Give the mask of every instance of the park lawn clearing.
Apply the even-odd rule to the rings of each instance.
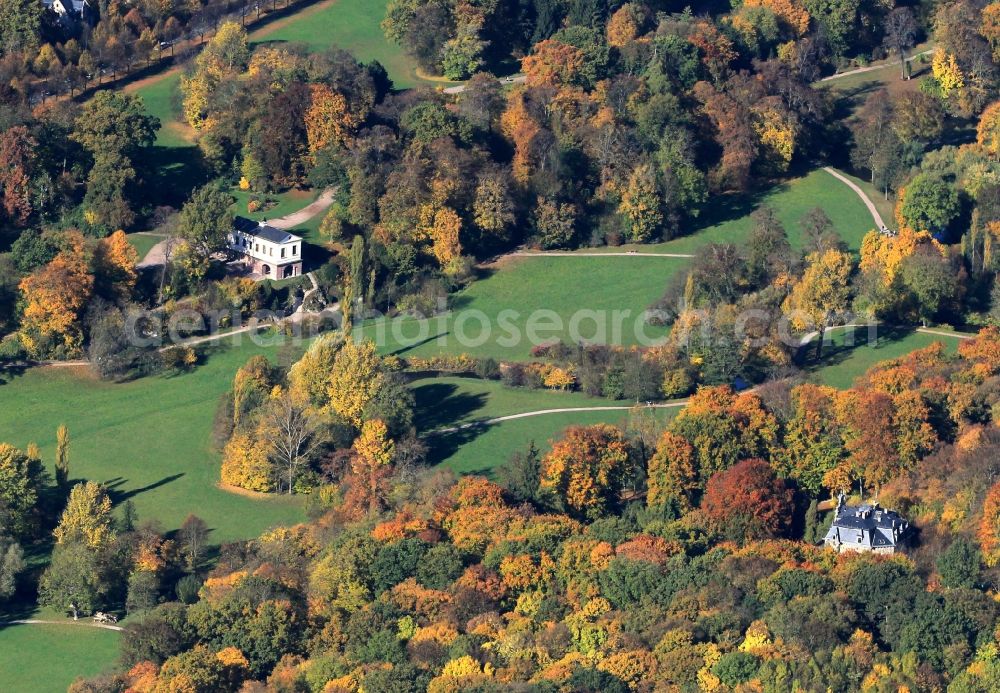
[[[465,353],[475,357],[490,357],[500,360],[528,360],[533,345],[560,340],[572,342],[570,327],[575,314],[580,336],[584,341],[628,346],[638,344],[644,333],[651,344],[668,334],[665,328],[645,325],[644,312],[661,297],[670,277],[686,268],[689,262],[686,258],[624,257],[582,258],[544,257],[535,258],[509,257],[484,271],[485,276],[451,297],[451,312],[423,320],[409,317],[369,320],[362,328],[364,336],[374,341],[381,351],[405,357]],[[590,315],[603,319],[606,327],[597,329]],[[615,323],[620,323],[620,334],[615,334]]]
[[[810,345],[807,352],[803,352],[803,366],[811,380],[840,389],[849,389],[856,379],[880,362],[899,358],[913,351],[927,347],[936,342],[942,342],[950,354],[955,354],[961,338],[922,333],[910,330],[892,330],[888,328],[880,328],[873,338],[869,339],[868,327],[855,329],[852,346],[849,342],[849,332],[840,330],[834,332],[824,345],[820,363],[815,362],[815,344]]]
[[[419,77],[416,64],[400,47],[385,37],[380,25],[386,14],[387,0],[334,0],[323,7],[299,17],[290,18],[275,29],[265,28],[249,35],[254,45],[273,43],[304,43],[313,51],[322,51],[331,48],[339,48],[347,51],[362,63],[376,60],[383,65],[397,89],[407,88],[428,82]]]
[[[436,430],[524,412],[557,408],[579,408],[599,406],[624,406],[628,404],[574,392],[565,392],[546,389],[535,389],[507,387],[499,381],[457,376],[417,377],[410,383],[416,402],[414,423],[419,433],[424,434]]]
[[[257,193],[251,190],[241,190],[237,187],[233,187],[228,191],[236,199],[233,210],[236,215],[259,221],[279,218],[298,211],[314,202],[321,191],[315,190],[299,190],[293,189],[280,193]],[[268,209],[260,209],[255,212],[248,212],[248,206],[249,199],[254,196],[263,199],[273,200],[276,204]]]
[[[136,250],[139,262],[143,260],[153,246],[164,240],[164,236],[150,234],[141,232],[127,234],[127,239],[130,244]]]
[[[854,191],[822,169],[816,169],[803,176],[786,181],[758,194],[731,194],[713,197],[709,210],[704,211],[701,218],[694,221],[694,230],[670,241],[656,244],[623,246],[624,250],[671,253],[692,253],[709,243],[744,243],[752,228],[753,223],[749,215],[758,207],[764,205],[772,207],[786,230],[792,247],[798,249],[805,244],[800,223],[807,212],[817,207],[823,209],[840,235],[852,251],[859,252],[864,235],[875,227],[874,220],[863,202]],[[594,248],[589,252],[599,252],[608,250]]]
[[[246,334],[240,336],[239,346],[207,345],[212,354],[189,374],[155,376],[120,384],[99,381],[85,368],[62,367],[34,368],[0,385],[0,440],[22,448],[32,441],[39,444],[43,460],[51,469],[54,453],[56,427],[65,423],[70,431],[70,477],[75,481],[90,479],[106,485],[116,505],[129,498],[134,502],[140,521],[157,519],[167,531],[178,528],[188,514],[197,514],[209,524],[211,543],[254,537],[270,527],[303,520],[301,497],[278,496],[257,501],[218,490],[220,455],[212,443],[213,419],[220,396],[229,389],[235,371],[253,355],[262,354],[274,358],[275,349],[256,346]]]
[[[629,410],[614,411],[585,411],[551,414],[505,421],[499,423],[428,436],[425,440],[429,447],[429,464],[440,464],[461,474],[479,474],[494,475],[496,469],[506,463],[515,452],[526,450],[532,440],[543,455],[551,449],[551,442],[559,439],[566,428],[577,425],[584,426],[603,423],[623,426],[628,419]],[[653,415],[664,425],[680,411],[679,407],[667,409],[653,409]],[[629,406],[627,402],[614,402],[602,400],[607,405]]]
[[[64,625],[44,624],[23,624],[0,627],[0,688],[11,693],[25,692],[38,693],[63,693],[76,678],[94,676],[115,668],[118,659],[120,633],[112,630],[92,627],[81,623]]]

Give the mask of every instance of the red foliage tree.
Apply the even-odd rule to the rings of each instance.
[[[715,474],[709,479],[701,506],[707,517],[726,535],[739,540],[780,536],[787,531],[790,524],[793,507],[793,493],[783,480],[776,477],[769,464],[762,459],[747,459],[728,469]]]

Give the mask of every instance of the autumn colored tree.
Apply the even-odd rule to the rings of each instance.
[[[375,397],[386,382],[386,367],[373,342],[367,341],[359,343],[349,339],[341,347],[334,360],[327,385],[328,408],[343,417],[357,427],[361,427],[364,410]]]
[[[701,507],[706,514],[723,532],[735,539],[744,540],[782,536],[790,527],[793,511],[793,493],[783,480],[777,478],[769,465],[762,459],[746,459],[729,469],[715,474],[708,481]]]
[[[360,434],[353,444],[354,456],[352,460],[352,473],[354,477],[354,484],[352,488],[351,503],[358,507],[367,505],[369,512],[377,512],[383,504],[383,485],[387,475],[390,471],[395,452],[395,443],[388,435],[387,427],[383,421],[377,419],[363,423]]]
[[[522,71],[526,77],[526,81],[529,86],[581,86],[583,78],[581,74],[585,63],[585,55],[581,49],[554,39],[547,39],[536,44],[531,54],[522,59]]]
[[[0,192],[2,192],[2,207],[7,216],[16,224],[22,224],[27,221],[33,210],[31,196],[31,179],[36,164],[38,143],[26,127],[21,125],[8,128],[0,135]]]
[[[67,355],[76,353],[82,345],[83,338],[79,322],[79,317],[90,296],[94,279],[89,273],[82,235],[75,231],[67,233],[65,249],[48,264],[22,280],[19,287],[25,302],[21,321],[20,338],[28,353],[36,357],[43,357],[50,354]]]
[[[97,293],[106,297],[124,300],[130,297],[137,281],[137,273],[135,266],[139,259],[137,251],[128,240],[126,235],[121,229],[98,242],[93,259],[95,279],[95,289]]]
[[[988,566],[994,567],[1000,564],[1000,482],[996,482],[989,490],[983,502],[982,513],[978,529],[978,537],[984,563]]]
[[[453,209],[445,206],[434,210],[434,205],[428,204],[421,209],[421,233],[432,241],[432,253],[442,268],[446,268],[461,256],[462,249],[459,237],[462,225],[461,219]]]
[[[817,359],[821,354],[824,332],[849,306],[850,291],[849,280],[853,267],[853,260],[849,254],[832,249],[822,253],[813,253],[807,259],[807,267],[802,277],[794,286],[783,306],[786,311],[796,311],[792,316],[792,323],[796,328],[803,330],[811,328],[817,330]]]
[[[984,110],[980,116],[977,128],[977,142],[990,154],[995,157],[1000,153],[1000,101],[991,104]]]
[[[573,515],[595,519],[604,515],[618,504],[618,495],[628,481],[629,471],[629,444],[620,430],[610,425],[600,424],[584,427],[576,426],[568,428],[561,439],[554,443],[551,451],[542,459],[541,491],[550,493]]]
[[[323,84],[311,84],[310,88],[311,100],[305,115],[305,124],[308,144],[310,153],[314,154],[332,144],[341,145],[357,125],[362,114],[352,112],[344,96]]]
[[[115,538],[111,501],[103,487],[91,480],[75,485],[71,491],[58,525],[54,531],[55,540],[59,544],[78,543],[95,550],[106,548]]]
[[[663,205],[654,171],[650,165],[644,164],[634,169],[622,194],[618,210],[626,219],[628,231],[627,235],[631,242],[645,242],[652,238],[659,232],[664,221]]]
[[[60,489],[65,490],[68,484],[69,478],[69,449],[70,437],[68,429],[64,424],[60,424],[57,429],[56,434],[56,455],[54,464],[55,470],[55,477],[57,485]]]
[[[221,479],[223,483],[251,491],[266,493],[274,490],[274,472],[266,446],[261,444],[251,432],[236,431],[230,438],[223,450],[221,470]]]
[[[810,384],[802,384],[793,389],[791,394],[793,414],[787,423],[783,439],[784,447],[774,461],[776,470],[784,476],[796,480],[799,486],[814,496],[819,496],[823,489],[823,477],[841,462],[843,454],[843,446],[835,416],[834,408],[836,391],[832,388]]]
[[[682,437],[670,431],[665,431],[658,440],[655,453],[650,459],[648,465],[647,494],[647,505],[651,507],[663,505],[669,502],[676,502],[682,511],[692,508],[699,487],[694,448]]]

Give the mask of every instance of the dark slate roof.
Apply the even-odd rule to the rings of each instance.
[[[876,503],[872,505],[864,504],[857,506],[850,506],[841,502],[836,511],[836,515],[826,536],[826,543],[841,544],[856,548],[895,547],[909,527],[908,522],[894,511],[882,508]]]
[[[278,244],[282,244],[301,240],[301,238],[284,230],[278,229],[263,222],[259,222],[242,217],[237,216],[234,220],[234,228],[237,230],[270,242]]]

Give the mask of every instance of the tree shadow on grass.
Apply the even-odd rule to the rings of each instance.
[[[795,362],[805,373],[814,374],[823,369],[839,366],[848,360],[858,348],[866,347],[877,349],[905,338],[913,332],[913,328],[881,326],[871,330],[867,326],[856,328],[850,332],[846,330],[830,333],[835,341],[824,342],[820,359],[816,360],[816,345],[815,340],[800,348],[795,357]]]
[[[397,356],[401,356],[414,349],[448,335],[451,331],[445,331],[434,335],[429,336],[425,338],[401,347],[391,352],[392,355]],[[379,340],[375,340],[377,345]]]
[[[424,441],[428,447],[427,464],[431,466],[436,466],[457,453],[459,449],[473,441],[490,429],[491,425],[484,421],[471,425],[466,428],[445,432],[433,432],[426,435]]]
[[[460,392],[457,385],[449,383],[429,382],[412,388],[415,399],[415,419],[414,424],[419,431],[427,431],[455,424],[484,407],[488,398],[487,393],[476,393]]]
[[[157,481],[142,487],[126,490],[121,490],[121,488],[129,479],[122,477],[117,477],[104,482],[103,486],[107,491],[110,498],[113,504],[117,505],[140,494],[156,489],[177,480],[185,475],[184,473],[176,473],[178,474],[169,475]]]
[[[153,147],[149,157],[149,164],[153,174],[151,178],[151,195],[157,204],[179,208],[188,200],[193,189],[207,183],[210,177],[202,158],[199,148],[195,145],[176,147],[166,147],[157,145]]]

